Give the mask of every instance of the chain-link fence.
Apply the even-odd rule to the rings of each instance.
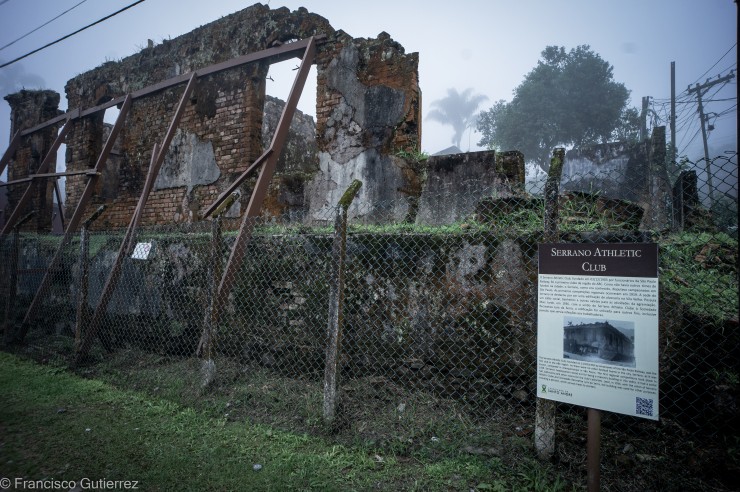
[[[258,220],[240,266],[232,279],[220,278],[239,228],[238,219],[147,228],[137,232],[137,249],[128,251],[113,293],[98,321],[95,312],[124,236],[120,231],[85,231],[62,248],[60,265],[50,273],[49,286],[34,317],[22,323],[61,237],[20,233],[4,237],[1,250],[6,343],[25,335],[23,347],[45,359],[84,362],[82,370],[129,382],[134,386],[211,407],[231,418],[266,422],[297,430],[319,430],[328,405],[332,405],[333,430],[350,441],[361,439],[397,453],[421,453],[433,460],[451,453],[488,454],[516,460],[532,440],[535,408],[537,309],[537,245],[543,241],[546,200],[541,193],[499,198],[483,190],[454,223],[428,225],[413,196],[393,203],[351,204],[344,226],[342,206],[299,221]],[[677,483],[721,487],[737,460],[740,339],[738,332],[737,154],[694,164],[687,161],[671,180],[672,188],[634,201],[592,190],[596,175],[564,176],[560,186],[558,242],[657,242],[660,250],[660,423],[607,414],[604,418],[604,482],[620,489],[670,488]],[[556,416],[556,461],[567,474],[581,475],[585,457],[583,411],[560,403]],[[713,189],[702,176],[708,168],[714,175]],[[327,401],[327,385],[336,385],[336,396]],[[445,195],[422,199],[445,202]],[[80,358],[89,337],[89,351]]]

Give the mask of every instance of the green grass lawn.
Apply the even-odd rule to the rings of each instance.
[[[371,449],[340,446],[320,437],[294,434],[244,422],[228,422],[166,400],[131,391],[117,389],[100,381],[83,379],[63,369],[40,365],[0,352],[0,477],[14,479],[74,481],[107,479],[137,481],[139,490],[219,490],[552,490],[566,488],[560,480],[549,481],[545,470],[529,463],[516,470],[504,467],[496,457],[465,456],[429,463],[380,455]]]

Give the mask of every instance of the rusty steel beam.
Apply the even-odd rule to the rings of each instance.
[[[250,241],[255,220],[259,217],[269,184],[274,173],[275,168],[288,134],[289,127],[316,53],[316,38],[310,37],[306,46],[301,65],[287,100],[269,148],[270,152],[261,170],[242,220],[240,228],[221,278],[213,307],[214,311],[211,318],[214,327],[216,326],[223,310],[236,278],[236,273],[241,268],[246,252],[246,248]]]
[[[136,216],[135,212],[119,248],[119,250],[102,290],[98,303],[88,324],[87,331],[82,338],[81,343],[76,347],[77,351],[73,365],[78,365],[85,357],[98,331],[119,279],[122,271],[123,262],[129,251],[132,240],[135,235],[135,231],[133,226]],[[159,149],[158,144],[154,143],[147,180],[148,182],[153,175],[152,170],[156,161]],[[140,197],[139,206],[144,199],[144,193]],[[137,210],[141,207],[137,206]]]
[[[217,199],[206,209],[201,218],[204,219],[208,217],[218,209],[220,205],[226,201],[236,190],[255,170],[259,168],[273,152],[273,148],[269,148],[252,164],[238,177],[234,181],[225,191],[221,193]]]
[[[59,184],[58,183],[58,179],[54,178],[54,191],[57,201],[57,206],[59,215],[60,213],[60,218],[62,229],[64,229],[65,219]],[[54,226],[52,222],[52,232]]]
[[[150,193],[170,145],[175,134],[186,105],[188,99],[194,90],[198,77],[200,76],[198,72],[192,72],[190,79],[183,93],[177,108],[166,133],[162,144],[158,148],[154,156],[153,164],[150,168],[150,173],[153,175],[151,179],[147,179],[141,197],[134,214],[132,225],[135,234],[142,214]]]
[[[267,60],[273,63],[301,56],[308,43],[308,38],[298,41],[244,55],[197,70],[199,77],[213,74],[257,61]],[[34,127],[22,131],[20,135],[25,136],[71,117],[73,119],[90,115],[122,103],[127,96],[120,96],[104,103],[83,110],[79,108],[49,120]],[[141,98],[166,89],[170,88],[188,81],[193,72],[189,72],[157,83],[135,91],[130,94],[135,99]],[[313,37],[317,41],[324,40],[327,36],[322,34]]]
[[[8,147],[0,160],[0,174],[3,173],[8,163],[11,159],[16,150],[19,145],[21,137],[21,131],[19,130],[14,134]]]
[[[78,107],[74,109],[50,119],[35,126],[21,131],[21,136],[27,136],[35,132],[64,121],[65,123],[70,120],[77,119],[80,115],[80,111]]]
[[[47,154],[38,168],[35,174],[42,174],[46,172],[51,162],[56,159],[56,153],[59,147],[64,140],[72,125],[71,120],[67,120],[64,126],[58,134]],[[32,197],[33,190],[35,183],[30,183],[19,201],[16,205],[5,226],[0,233],[0,238],[8,233],[13,227]]]
[[[44,275],[24,318],[23,325],[19,334],[19,340],[23,340],[40,306],[40,301],[47,295],[51,278],[49,272],[58,268],[62,258],[62,251],[70,242],[82,218],[87,205],[93,194],[96,183],[125,121],[134,99],[129,95],[125,99],[120,112],[93,169],[85,171],[89,178],[73,214],[65,228],[65,233],[49,265],[48,272]]]
[[[25,136],[66,119],[67,121],[96,113],[116,105],[122,105],[121,112],[94,169],[93,173],[65,230],[65,235],[52,261],[49,270],[61,259],[61,251],[71,240],[72,235],[78,226],[87,203],[92,196],[94,184],[108,157],[133,100],[173,87],[193,78],[194,73],[174,77],[131,93],[124,97],[118,97],[99,105],[83,110],[77,108],[39,125],[21,132],[14,137],[16,147],[21,135]],[[303,51],[305,61],[309,46],[311,46],[311,64],[315,56],[316,42],[326,39],[325,35],[321,34],[310,38],[249,54],[207,67],[197,71],[198,76],[209,75],[250,63],[262,60],[280,61],[298,56]],[[49,283],[48,270],[24,319],[23,336],[27,331],[29,324],[34,318],[40,303],[40,299],[48,289]],[[262,163],[274,150],[276,140],[274,137],[271,148],[246,171],[242,181]],[[9,147],[2,159],[7,163],[14,150]],[[299,97],[307,75],[309,64],[298,92]],[[288,129],[286,124],[283,144]],[[295,109],[290,111],[290,120]],[[89,349],[90,340],[85,349]],[[163,157],[167,150],[162,150]],[[287,115],[284,109],[283,116]]]
[[[55,177],[53,178],[85,174],[86,175],[90,175],[99,174],[90,169],[80,171],[65,172],[57,173],[53,173],[33,174],[21,179],[10,181],[4,183],[0,183],[0,187],[12,186],[14,185],[28,182],[38,178],[44,178]]]
[[[186,104],[196,84],[198,72],[193,72],[176,109],[161,147],[155,144],[146,181],[130,223],[120,247],[118,254],[101,293],[99,301],[91,318],[87,331],[84,336],[75,357],[75,366],[84,360],[100,328],[101,323],[118,282],[120,276],[124,258],[129,255],[134,243],[137,228],[155,181],[185,109]]]

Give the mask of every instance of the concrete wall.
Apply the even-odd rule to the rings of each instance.
[[[524,188],[525,173],[523,155],[516,151],[497,153],[493,151],[476,152],[433,156],[428,159],[426,169],[426,177],[421,194],[416,222],[420,224],[432,225],[449,224],[462,220],[471,219],[479,202],[486,197],[507,198],[521,195]]]
[[[493,233],[447,234],[399,234],[353,234],[348,237],[344,303],[344,345],[349,354],[343,362],[365,371],[418,371],[415,376],[432,379],[432,373],[468,379],[471,374],[499,379],[530,376],[533,365],[535,294],[532,279],[536,274],[535,238],[500,239]],[[225,309],[219,334],[219,354],[263,360],[296,356],[296,361],[280,360],[279,364],[307,364],[312,358],[323,358],[332,256],[332,235],[306,233],[299,235],[257,235],[250,245],[250,262],[239,272],[234,295]],[[135,346],[159,352],[193,353],[202,329],[203,314],[208,306],[210,239],[207,228],[195,223],[189,235],[153,237],[154,249],[146,261],[127,258],[101,330],[101,341],[114,346]],[[76,247],[69,247],[71,262],[63,275],[55,276],[47,307],[36,326],[40,330],[68,332],[73,329],[78,292]],[[95,308],[115,257],[120,236],[92,234],[87,310]],[[35,268],[45,263],[54,246],[34,237],[22,242],[21,268]],[[25,305],[40,281],[41,273],[23,276],[19,289],[20,305]]]
[[[664,229],[670,227],[672,220],[672,187],[666,168],[665,158],[666,150],[665,127],[658,127],[653,130],[651,138],[642,142],[631,144],[618,142],[597,145],[571,150],[566,153],[561,182],[561,192],[581,192],[595,194],[605,198],[627,200],[643,207],[644,213],[640,229]]]

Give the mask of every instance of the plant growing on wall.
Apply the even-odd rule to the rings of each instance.
[[[639,134],[639,119],[635,108],[626,108],[630,92],[624,85],[613,80],[612,66],[586,45],[582,45],[567,52],[563,47],[549,46],[543,51],[537,65],[525,77],[523,81],[514,91],[514,98],[509,102],[499,100],[488,110],[482,112],[476,128],[484,135],[479,144],[494,149],[514,149],[522,151],[527,159],[535,162],[546,171],[549,166],[549,156],[553,148],[561,146],[577,146],[607,142],[611,140],[632,140]]]

